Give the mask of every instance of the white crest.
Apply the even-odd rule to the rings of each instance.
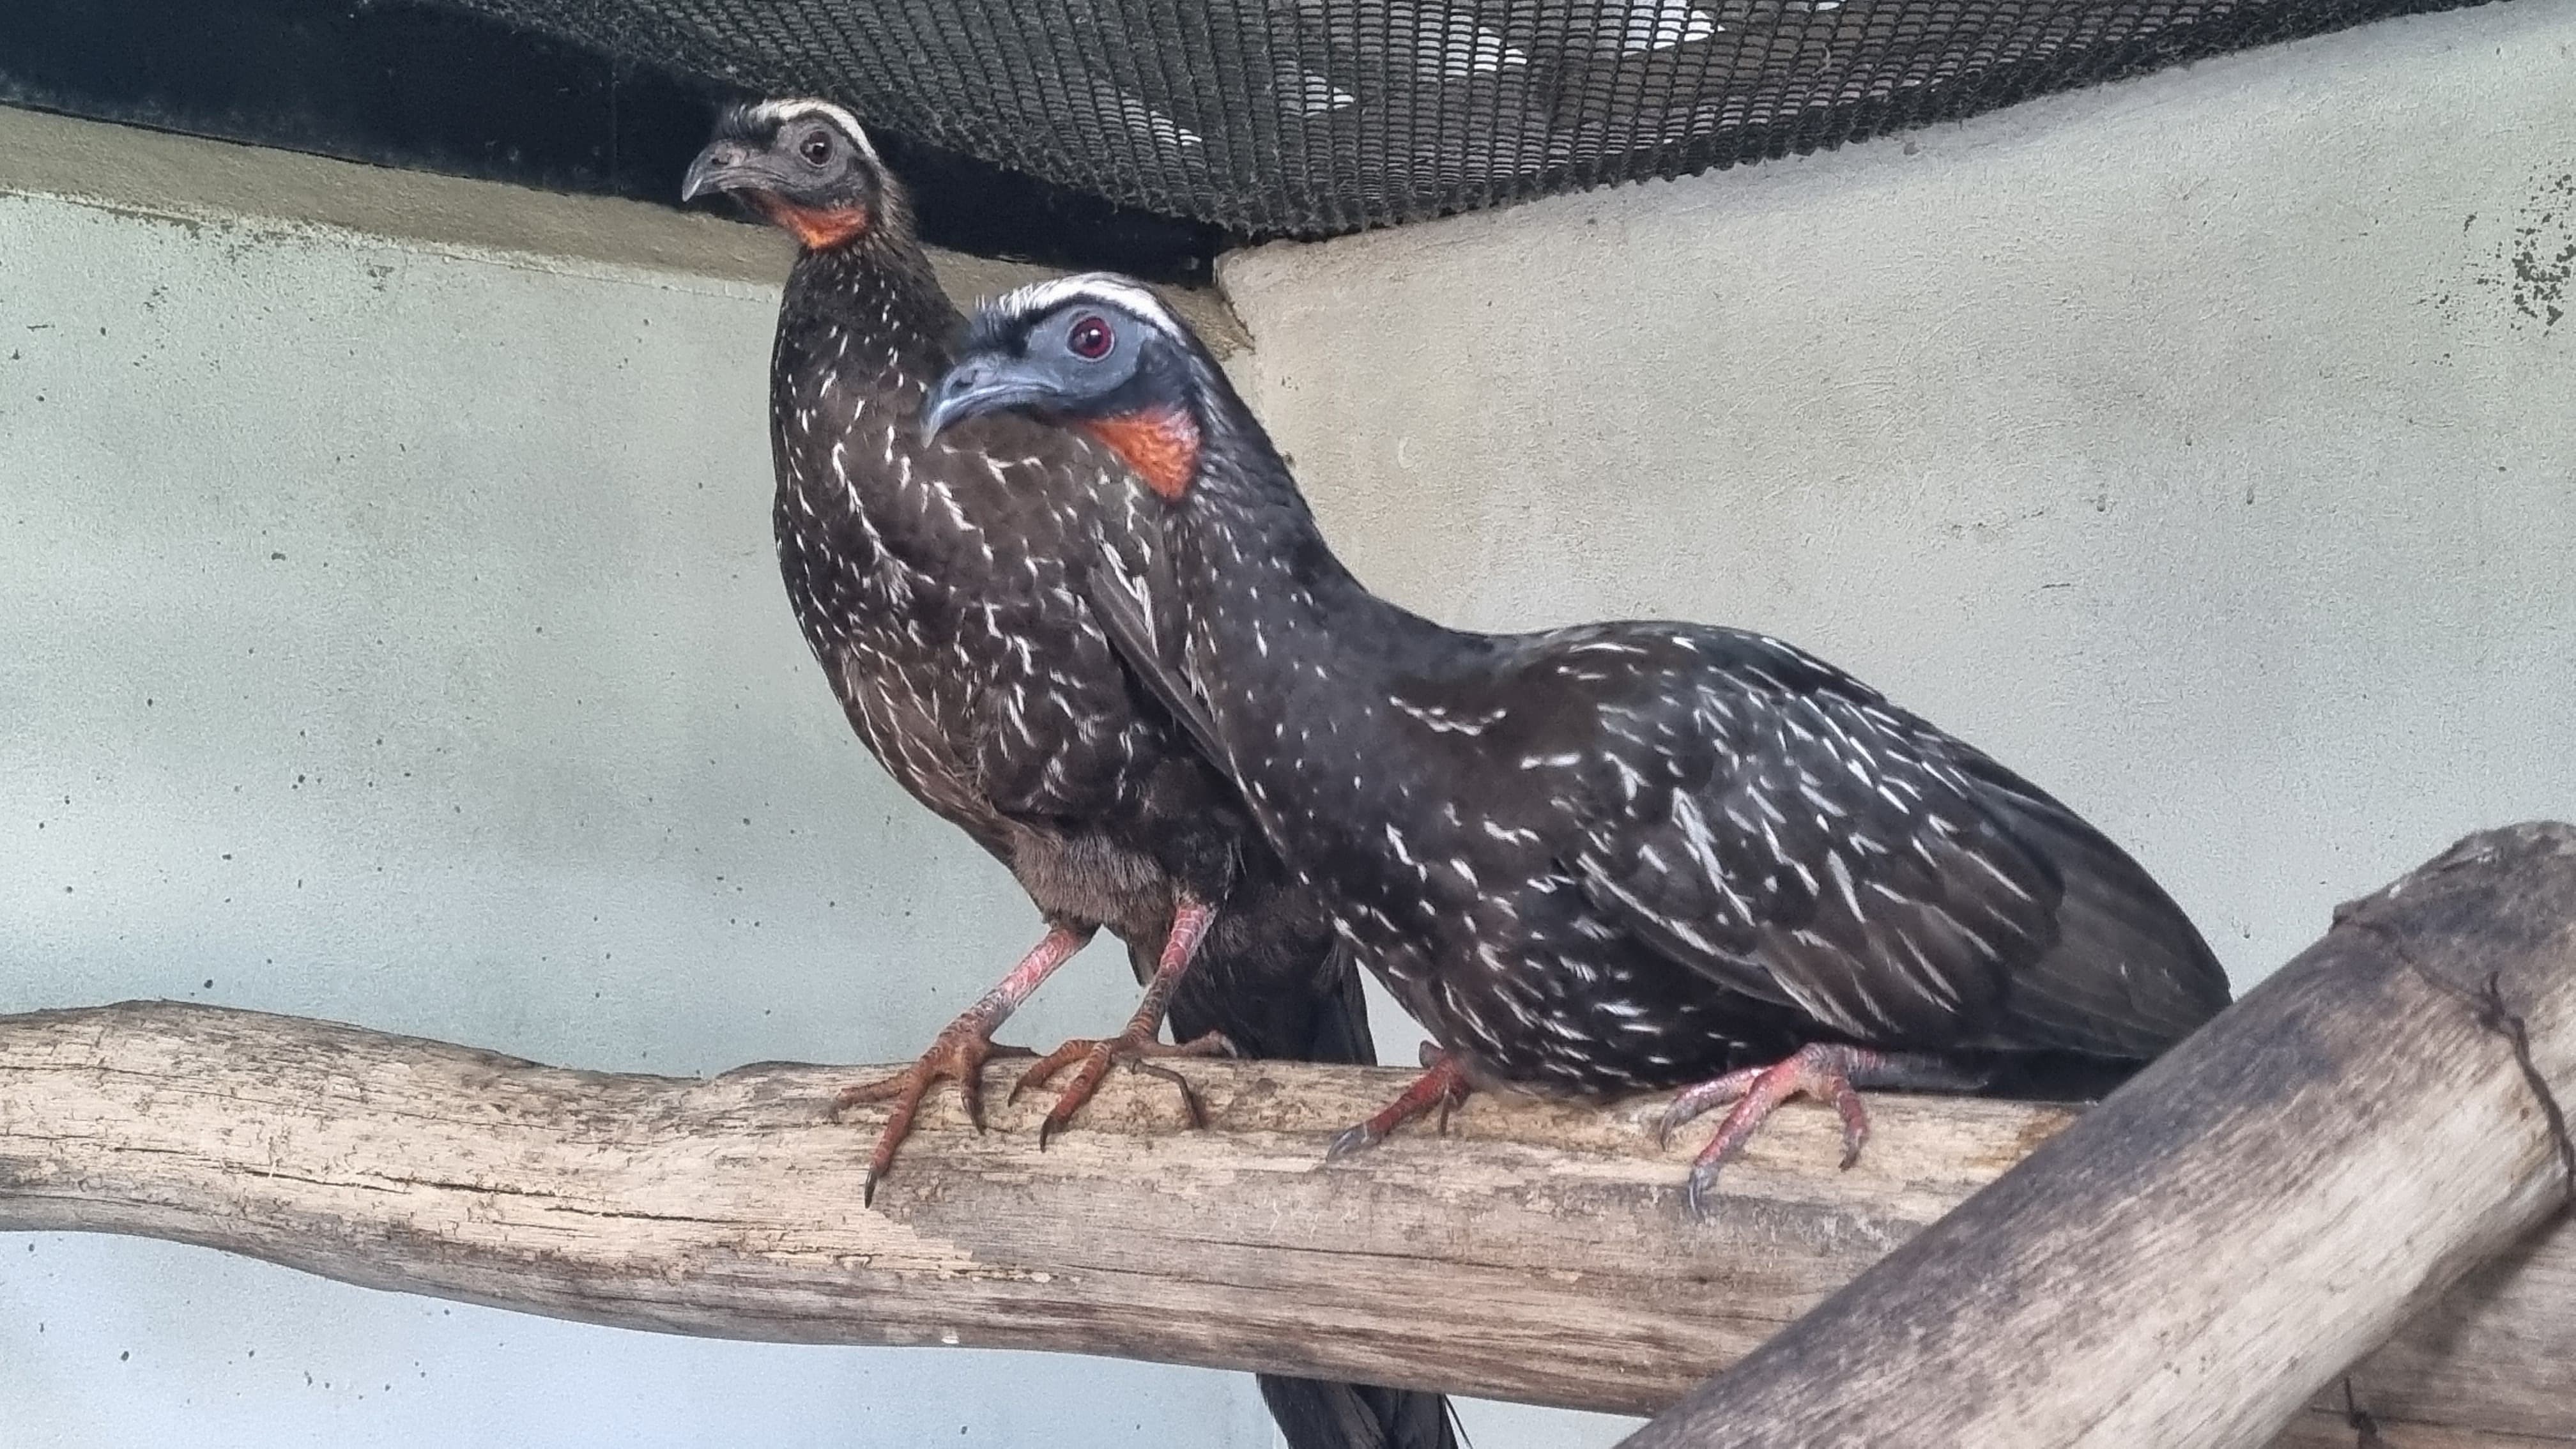
[[[993,310],[1014,318],[1036,317],[1074,300],[1090,300],[1131,313],[1185,344],[1194,338],[1188,328],[1152,290],[1130,279],[1113,273],[1094,272],[1051,279],[1022,286],[995,300]]]
[[[762,102],[752,107],[749,113],[756,120],[782,125],[799,119],[823,119],[846,134],[870,163],[882,167],[882,162],[864,128],[853,114],[842,106],[821,99],[786,99]]]

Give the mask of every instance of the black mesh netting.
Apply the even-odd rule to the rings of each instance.
[[[876,125],[1117,201],[1257,235],[1326,235],[1605,183],[1676,175],[1823,147],[2212,54],[2396,14],[2450,8],[2464,0],[1418,0],[444,0],[636,58],[764,92],[828,95]]]

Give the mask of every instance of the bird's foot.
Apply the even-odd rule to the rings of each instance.
[[[897,1150],[909,1134],[920,1104],[932,1085],[944,1077],[956,1080],[967,1116],[979,1133],[985,1126],[982,1091],[982,1067],[990,1057],[1035,1056],[1029,1048],[995,1044],[989,1035],[998,1023],[988,1012],[971,1009],[942,1030],[913,1066],[890,1077],[845,1088],[837,1095],[831,1112],[835,1120],[849,1107],[892,1099],[893,1106],[872,1154],[863,1187],[863,1203],[872,1204],[874,1189],[888,1173]]]
[[[1039,1127],[1040,1149],[1092,1099],[1113,1064],[1124,1063],[1136,1070],[1171,1082],[1177,1088],[1193,1129],[1207,1126],[1205,1106],[1184,1075],[1156,1063],[1151,1059],[1204,1057],[1234,1054],[1231,1043],[1220,1033],[1210,1032],[1185,1043],[1166,1044],[1149,1030],[1131,1026],[1127,1032],[1110,1039],[1071,1039],[1039,1059],[1021,1074],[1008,1098],[1015,1102],[1024,1090],[1044,1085],[1074,1063],[1081,1064]]]
[[[1440,1131],[1446,1133],[1448,1113],[1474,1090],[1453,1054],[1426,1045],[1422,1055],[1425,1071],[1385,1108],[1369,1118],[1337,1135],[1328,1147],[1325,1160],[1334,1161],[1377,1144],[1403,1123],[1437,1107]]]
[[[1678,1093],[1658,1125],[1658,1143],[1668,1143],[1675,1129],[1722,1104],[1735,1104],[1694,1162],[1686,1189],[1686,1208],[1695,1219],[1710,1214],[1709,1195],[1721,1167],[1739,1151],[1777,1107],[1801,1092],[1832,1106],[1841,1120],[1844,1151],[1839,1167],[1847,1169],[1856,1164],[1871,1129],[1858,1087],[1962,1091],[1984,1084],[1984,1074],[1935,1054],[1881,1051],[1843,1044],[1814,1043],[1767,1067],[1740,1069]]]

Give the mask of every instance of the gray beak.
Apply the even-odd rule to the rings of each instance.
[[[770,184],[761,166],[761,158],[748,147],[738,142],[720,141],[711,144],[699,153],[685,174],[681,195],[682,202],[692,201],[705,194],[747,187],[759,188]]]
[[[1020,362],[972,356],[951,369],[932,388],[921,415],[920,426],[924,440],[934,439],[958,422],[1000,411],[1042,408],[1058,398],[1058,390]]]

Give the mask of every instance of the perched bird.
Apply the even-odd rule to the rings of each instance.
[[[842,1102],[894,1101],[866,1177],[871,1196],[934,1081],[953,1076],[980,1126],[979,1076],[995,1029],[1043,979],[1105,927],[1125,941],[1147,993],[1118,1038],[1068,1043],[1030,1069],[1023,1087],[1080,1063],[1041,1131],[1060,1129],[1115,1061],[1234,1048],[1250,1055],[1362,1064],[1375,1061],[1358,976],[1313,897],[1293,883],[1227,782],[1117,659],[1067,563],[1102,509],[1135,506],[1118,463],[1083,439],[1007,417],[930,442],[917,425],[928,384],[946,367],[962,325],[919,244],[906,196],[853,116],[828,102],[785,99],[731,110],[687,174],[683,196],[729,192],[796,237],[802,248],[785,288],[770,378],[778,559],[797,621],[861,740],[908,792],[969,834],[1012,872],[1046,921],[1045,936],[1003,980],[945,1029],[909,1072],[844,1092]],[[1449,1449],[1456,1442],[1440,1396],[1265,1376],[1262,1391],[1296,1449]],[[1167,1007],[1179,1046],[1157,1039]]]
[[[1198,340],[1148,290],[1097,274],[1028,286],[985,308],[928,410],[933,432],[1009,410],[1056,420],[1118,449],[1160,505],[1169,576],[1158,585],[1113,560],[1085,577],[1126,651],[1212,737],[1274,845],[1334,913],[1336,928],[1440,1043],[1444,1053],[1410,1092],[1340,1145],[1371,1142],[1409,1114],[1493,1083],[1558,1095],[1682,1087],[1664,1131],[1722,1102],[1736,1103],[1689,1178],[1688,1206],[1701,1213],[1718,1169],[1781,1100],[1806,1091],[1842,1113],[1848,1165],[1867,1133],[1857,1086],[1980,1088],[2042,1064],[2120,1074],[2171,1046],[2228,1002],[2225,974],[2185,914],[2121,849],[2035,786],[1824,662],[1770,637],[1685,623],[1618,622],[1507,636],[1446,629],[1373,596],[1335,558],[1277,450]],[[1146,609],[1157,586],[1180,594],[1178,638]]]

